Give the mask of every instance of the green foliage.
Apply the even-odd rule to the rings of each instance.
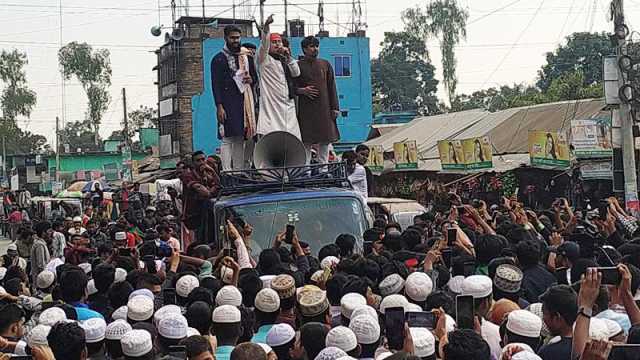
[[[24,68],[28,64],[27,55],[14,49],[11,53],[4,50],[0,53],[0,80],[2,80],[5,86],[0,97],[0,106],[5,121],[15,121],[18,116],[24,116],[29,117],[36,103],[36,95],[34,91],[28,88]]]
[[[97,151],[102,150],[100,145],[95,142],[96,135],[93,129],[93,125],[90,121],[86,120],[84,121],[68,122],[64,128],[60,130],[60,141],[61,147],[60,151],[64,151],[64,148],[62,144],[68,144],[70,152],[75,152],[79,147],[84,151]]]
[[[133,139],[136,133],[142,128],[154,128],[158,126],[157,111],[153,108],[141,105],[139,108],[128,113],[128,138]],[[122,130],[113,131],[109,137],[109,140],[117,140],[124,141],[125,138],[124,133],[124,122],[121,122]],[[131,146],[133,150],[140,150],[140,141],[132,141]]]
[[[47,138],[41,135],[31,133],[31,132],[20,129],[17,125],[15,121],[3,119],[0,119],[0,133],[5,139],[5,143],[7,154],[27,154],[35,152],[47,151],[51,150],[47,142]]]

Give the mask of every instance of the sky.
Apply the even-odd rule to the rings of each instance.
[[[157,102],[156,74],[151,68],[157,63],[154,51],[162,42],[162,37],[152,37],[150,27],[159,24],[171,26],[170,0],[4,0],[0,4],[0,49],[9,50],[15,48],[26,53],[29,61],[26,71],[29,85],[37,94],[37,104],[30,118],[19,118],[21,128],[46,136],[53,145],[56,115],[67,121],[83,120],[86,108],[86,97],[77,80],[66,81],[63,117],[61,78],[58,70],[57,53],[60,45],[73,41],[86,42],[97,48],[106,48],[110,51],[113,73],[110,91],[112,99],[101,126],[101,135],[106,138],[112,131],[120,129],[123,116],[121,89],[126,87],[128,111],[143,106],[155,107]],[[610,31],[613,26],[608,20],[608,0],[458,0],[459,4],[468,10],[470,15],[467,27],[467,38],[455,49],[458,60],[458,93],[468,93],[485,88],[514,83],[534,83],[539,69],[545,62],[545,53],[554,50],[568,34],[579,31]],[[400,31],[403,27],[400,15],[404,9],[416,6],[425,7],[428,1],[404,0],[361,0],[373,57],[377,55],[385,31]],[[325,0],[326,29],[333,35],[345,35],[351,16],[350,0]],[[303,18],[313,31],[317,30],[317,0],[288,0],[288,18]],[[206,16],[231,17],[233,0],[205,0]],[[640,26],[640,0],[625,0],[627,23],[631,30]],[[275,13],[275,29],[283,29],[283,0],[266,0],[266,14]],[[259,16],[256,5],[259,0],[235,0],[237,16]],[[428,43],[431,59],[437,71],[436,78],[442,80],[438,39],[430,39]],[[180,5],[189,4],[190,16],[202,15],[201,0],[175,0]],[[438,95],[444,99],[444,90],[440,82]],[[59,1],[62,5],[62,32],[61,27]],[[635,41],[640,41],[640,36],[634,35]],[[184,6],[177,11],[184,13]]]

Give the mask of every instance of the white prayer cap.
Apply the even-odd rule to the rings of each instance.
[[[275,347],[280,346],[286,344],[290,342],[295,338],[296,334],[295,330],[291,326],[287,324],[281,323],[281,324],[272,325],[274,326],[267,332],[266,338],[266,342],[268,346]]]
[[[184,316],[176,314],[171,313],[159,320],[158,326],[158,331],[159,335],[165,338],[170,339],[182,339],[187,337],[187,332],[188,324],[187,320]]]
[[[419,305],[411,303],[408,303],[405,307],[405,312],[422,312],[423,310]]]
[[[119,240],[120,241],[125,240],[127,239],[127,235],[126,232],[116,232],[114,236],[115,236],[115,240]]]
[[[334,256],[328,256],[324,258],[323,258],[321,262],[320,263],[321,268],[324,269],[330,269],[333,267],[331,266],[337,265],[340,261],[340,259]]]
[[[260,280],[261,280],[263,284],[263,288],[270,288],[271,286],[271,281],[277,276],[275,275],[262,275],[264,276],[260,276]]]
[[[167,305],[163,306],[155,312],[154,317],[154,324],[157,325],[160,320],[169,314],[176,314],[181,315],[182,311],[180,307],[176,305],[170,304],[171,305]]]
[[[268,345],[264,343],[256,343],[266,352],[264,353],[269,354],[269,353],[274,350]]]
[[[27,344],[31,347],[38,345],[43,345],[47,346],[48,342],[47,337],[51,329],[50,326],[40,324],[34,327],[29,333],[26,338]]]
[[[354,318],[361,315],[367,315],[375,319],[378,319],[378,314],[376,310],[372,307],[368,305],[363,305],[365,306],[360,306],[356,307],[351,314],[351,318]]]
[[[81,263],[77,265],[83,270],[85,274],[89,274],[92,270],[92,265],[89,263]]]
[[[0,281],[3,280],[6,274],[7,270],[5,267],[0,267]]]
[[[354,350],[358,344],[357,338],[354,332],[350,328],[343,326],[338,326],[331,329],[328,333],[326,337],[326,346],[329,347],[333,346],[339,348],[344,351],[347,352]]]
[[[310,280],[316,283],[317,283],[321,282],[324,276],[324,270],[318,270],[312,274],[310,278]]]
[[[433,355],[435,352],[435,338],[432,333],[428,329],[424,328],[409,328],[413,340],[414,348],[414,355],[422,358]]]
[[[55,279],[55,273],[52,272],[48,270],[42,270],[38,275],[36,281],[36,287],[39,289],[46,289],[48,288],[54,283]],[[5,271],[6,273],[6,268]]]
[[[375,357],[375,360],[383,360],[393,355],[393,353],[389,351],[384,351],[380,353]]]
[[[522,351],[515,354],[511,357],[511,360],[542,360],[542,358],[537,355],[532,351]]]
[[[513,348],[519,348],[526,352],[533,352],[532,348],[527,344],[523,343],[510,343],[503,347],[502,351],[502,355],[506,354],[509,351]]]
[[[425,301],[431,292],[433,288],[433,283],[430,277],[426,274],[422,272],[414,272],[409,275],[406,280],[405,285],[405,293],[407,297],[415,301],[421,302]]]
[[[127,305],[123,305],[115,310],[112,314],[112,316],[111,316],[113,320],[127,320],[128,309]]]
[[[114,279],[114,283],[122,282],[126,280],[127,272],[125,269],[121,268],[116,268],[115,271]]]
[[[465,277],[462,275],[456,275],[458,276],[451,277],[448,282],[447,285],[450,291],[456,294],[461,294],[462,292],[462,285],[464,281]]]
[[[145,321],[149,319],[153,316],[154,306],[154,301],[148,297],[144,295],[137,295],[129,300],[127,304],[128,311],[127,313],[127,317],[132,320],[137,321]]]
[[[136,290],[135,290],[131,293],[130,294],[128,299],[130,300],[131,299],[134,297],[139,296],[145,296],[152,300],[152,302],[155,298],[154,294],[148,289],[138,289]]]
[[[602,319],[596,318],[591,318],[589,326],[589,337],[592,339],[605,341],[609,339],[608,333],[608,329],[606,323]]]
[[[195,276],[191,275],[185,275],[180,278],[176,283],[176,294],[181,297],[186,298],[188,297],[192,290],[199,286],[199,280]]]
[[[150,333],[144,330],[131,330],[124,335],[120,341],[122,349],[123,354],[130,357],[139,357],[149,353],[153,350],[153,345]]]
[[[212,314],[212,321],[216,323],[236,323],[241,321],[241,316],[240,312],[237,307],[230,305],[222,305],[215,308]]]
[[[226,305],[239,306],[242,304],[242,295],[237,287],[230,285],[226,285],[219,290],[216,296],[215,301],[218,306],[222,305]]]
[[[537,316],[531,312],[526,310],[514,310],[508,314],[506,326],[507,330],[517,335],[534,338],[540,337],[542,326],[542,320]]]
[[[366,344],[364,345],[372,344],[378,341],[380,337],[380,327],[379,323],[377,319],[365,314],[353,317],[350,321],[349,327],[353,332],[356,336],[357,342],[360,344]]]
[[[615,321],[610,319],[602,318],[600,319],[606,324],[608,331],[608,338],[610,339],[624,332],[621,326]]]
[[[405,296],[397,294],[387,296],[381,301],[380,306],[380,312],[385,315],[385,311],[387,308],[398,307],[406,307],[408,303],[408,301],[405,297]]]
[[[473,275],[464,279],[462,286],[462,295],[472,295],[474,299],[480,299],[485,298],[492,294],[492,289],[493,285],[492,280],[488,276],[482,275]]]
[[[387,296],[393,294],[397,294],[401,292],[403,288],[405,283],[403,278],[399,274],[395,273],[389,275],[382,280],[379,285],[380,292],[382,296]]]
[[[456,326],[456,321],[450,316],[451,315],[445,314],[445,324],[446,330],[448,333],[454,331]]]
[[[52,326],[58,322],[67,319],[66,313],[59,307],[54,306],[47,309],[43,311],[40,315],[38,319],[38,323],[43,325]]]
[[[187,337],[194,336],[200,336],[201,334],[198,330],[192,327],[188,327],[187,330]]]
[[[280,307],[280,299],[278,294],[276,291],[269,288],[263,288],[258,292],[254,301],[254,305],[257,310],[267,313],[273,313],[279,311]]]
[[[97,293],[98,291],[95,285],[95,283],[94,279],[92,279],[87,282],[87,286],[86,288],[89,296]]]
[[[132,326],[125,320],[119,319],[112,322],[106,327],[105,336],[106,340],[121,340],[124,335],[128,332],[132,330]]]
[[[542,320],[543,318],[542,303],[534,303],[529,305],[526,309],[527,310],[531,312]],[[547,337],[551,334],[546,324],[542,321],[542,325],[541,334],[543,337]]]
[[[340,301],[341,310],[341,314],[347,318],[351,318],[351,315],[354,309],[367,304],[366,298],[360,294],[351,292],[343,295]]]
[[[100,318],[91,318],[79,324],[83,329],[85,333],[85,338],[87,343],[96,343],[101,341],[105,339],[106,329],[107,325],[104,319]]]
[[[74,216],[76,217],[73,217],[73,222],[82,222],[82,218],[78,216]]]
[[[314,359],[315,360],[335,360],[339,359],[339,358],[347,355],[346,352],[336,347],[328,346],[323,349]]]

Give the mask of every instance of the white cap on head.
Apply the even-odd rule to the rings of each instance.
[[[393,353],[389,351],[383,351],[380,353],[376,355],[375,360],[383,360],[393,355]]]
[[[330,269],[335,265],[337,265],[340,261],[340,259],[334,256],[328,256],[324,258],[323,258],[321,262],[320,263],[321,268],[324,269]]]
[[[237,307],[230,305],[220,305],[222,306],[217,306],[214,310],[212,314],[212,321],[216,323],[239,323],[241,320],[241,316],[240,312]]]
[[[127,320],[128,309],[127,305],[123,305],[115,310],[112,314],[112,316],[111,316],[113,320]]]
[[[126,280],[127,272],[125,269],[121,268],[116,268],[115,271],[114,279],[114,283],[122,282]]]
[[[397,273],[393,273],[384,278],[379,284],[379,287],[381,295],[386,296],[400,293],[404,287],[405,283],[404,279]]]
[[[366,305],[367,301],[365,297],[358,293],[351,292],[343,295],[340,301],[341,310],[341,314],[347,318],[351,318],[351,314],[355,308]]]
[[[36,279],[36,287],[39,289],[46,289],[48,288],[54,283],[55,279],[55,273],[52,272],[48,270],[42,270],[38,275]],[[5,271],[6,273],[6,268]]]
[[[281,324],[272,325],[274,326],[267,332],[266,338],[266,342],[268,346],[275,347],[280,346],[288,343],[292,341],[296,336],[296,332],[291,326],[287,324],[281,323]]]
[[[317,270],[311,275],[310,280],[316,283],[318,283],[322,281],[324,276],[324,270]]]
[[[87,274],[91,273],[92,269],[92,265],[89,263],[81,263],[77,265],[83,270],[85,274]]]
[[[433,355],[435,352],[435,338],[432,333],[428,329],[424,328],[409,328],[413,340],[414,348],[414,354],[418,357],[422,358]]]
[[[127,356],[134,357],[138,357],[142,356],[151,352],[153,348],[153,344],[152,339],[150,333],[144,330],[135,330],[135,329],[128,332],[124,335],[120,341],[122,349],[123,354]]]
[[[0,267],[0,281],[3,280],[6,274],[7,270],[5,267]]]
[[[82,222],[82,218],[78,216],[74,216],[76,217],[73,217],[73,222]]]
[[[461,294],[462,292],[462,285],[464,281],[465,277],[462,275],[456,275],[458,276],[451,277],[448,282],[447,285],[450,291],[456,294]]]
[[[361,315],[367,315],[375,319],[378,319],[378,314],[376,310],[372,307],[368,305],[363,305],[365,306],[359,306],[355,308],[351,314],[351,318],[354,318]]]
[[[169,305],[165,305],[163,306],[155,312],[154,317],[154,324],[157,326],[158,323],[161,319],[170,314],[176,314],[181,315],[182,311],[180,307],[176,305],[171,304]]]
[[[419,305],[411,303],[408,303],[405,307],[405,312],[422,312],[423,310]]]
[[[234,286],[230,285],[226,285],[221,288],[217,293],[215,301],[218,306],[222,305],[226,305],[239,306],[242,304],[242,295],[238,288]]]
[[[47,265],[46,265],[45,269],[55,274],[56,274],[56,271],[57,267],[65,263],[61,260],[62,259],[56,257],[56,258],[51,259]]]
[[[129,300],[127,304],[128,311],[127,313],[127,317],[132,320],[137,321],[145,321],[149,319],[153,316],[154,306],[154,301],[148,297],[144,295],[137,295]]]
[[[38,319],[38,323],[43,325],[52,326],[58,322],[67,319],[66,313],[59,307],[54,306],[47,309],[43,311],[40,315]]]
[[[269,353],[274,350],[268,345],[264,343],[256,343],[266,352],[264,353],[269,354]]]
[[[507,318],[506,329],[515,334],[521,336],[535,338],[540,337],[542,326],[542,320],[537,316],[531,312],[526,310],[514,310],[508,314]]]
[[[464,279],[461,289],[462,291],[462,295],[471,295],[475,299],[480,299],[485,298],[492,294],[492,290],[493,284],[492,280],[488,276],[482,275],[473,275]]]
[[[83,329],[85,333],[85,338],[87,343],[96,343],[101,341],[105,339],[106,329],[107,325],[104,319],[100,318],[91,318],[84,321],[79,324]]]
[[[187,337],[196,336],[200,336],[201,334],[198,330],[192,327],[188,327],[187,330]]]
[[[86,289],[89,296],[98,293],[98,291],[95,285],[95,283],[94,279],[92,279],[87,282],[87,286]]]
[[[116,232],[114,236],[116,241],[122,241],[127,239],[127,235],[126,232]]]
[[[623,333],[623,330],[619,323],[613,320],[604,318],[601,318],[602,322],[603,320],[606,326],[607,326],[609,339]]]
[[[608,329],[606,323],[602,319],[596,318],[591,318],[589,325],[589,337],[592,339],[605,341],[609,339],[609,334]]]
[[[191,275],[187,275],[180,277],[176,283],[176,294],[181,297],[186,298],[188,297],[192,290],[199,286],[199,280],[195,276]]]
[[[425,301],[432,291],[433,287],[433,283],[430,277],[426,274],[422,272],[414,272],[409,275],[406,280],[405,285],[405,293],[407,297],[415,301],[421,302]]]
[[[120,319],[114,321],[107,325],[105,332],[105,338],[108,340],[121,340],[124,335],[128,332],[132,330],[132,327],[126,320]]]
[[[29,333],[26,337],[27,344],[31,347],[38,345],[48,345],[47,337],[51,329],[50,326],[40,324],[34,327]]]
[[[377,319],[365,314],[363,315],[355,316],[350,320],[349,327],[354,333],[356,337],[359,344],[364,344],[366,345],[375,343],[379,340],[381,331],[379,323]]]
[[[144,288],[142,289],[138,289],[133,291],[129,296],[129,300],[137,296],[145,296],[152,300],[155,300],[155,297],[152,291],[148,289]]]
[[[273,313],[279,311],[280,307],[280,299],[278,294],[275,290],[268,288],[262,288],[257,294],[254,301],[254,305],[256,309],[265,313]]]
[[[331,329],[328,333],[326,337],[326,347],[336,347],[346,352],[352,351],[357,347],[358,343],[357,338],[355,334],[350,328],[343,326],[338,326]]]
[[[512,355],[511,360],[541,360],[543,359],[532,351],[522,351]]]
[[[275,275],[262,275],[264,276],[260,276],[260,280],[261,280],[263,284],[263,288],[270,288],[271,286],[271,281],[277,276]]]
[[[158,321],[158,331],[159,335],[165,338],[170,339],[182,339],[187,337],[187,332],[188,324],[187,320],[184,316],[176,314],[170,313]]]
[[[397,294],[393,294],[383,298],[380,304],[380,312],[385,315],[385,311],[387,308],[398,307],[406,307],[409,303],[405,296]]]
[[[327,346],[313,359],[316,360],[336,360],[342,357],[347,355],[345,351],[344,351],[339,348],[331,346]]]

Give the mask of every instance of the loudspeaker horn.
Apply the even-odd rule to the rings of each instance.
[[[174,28],[171,34],[171,38],[175,41],[179,41],[183,39],[185,34],[183,30],[179,28]]]
[[[303,166],[307,163],[307,158],[305,146],[298,138],[290,133],[282,131],[276,131],[263,136],[256,145],[253,154],[254,162],[256,169],[277,168]]]
[[[151,31],[150,29],[152,35],[158,37],[156,36],[160,36],[162,32],[162,25],[155,25],[151,27]]]

